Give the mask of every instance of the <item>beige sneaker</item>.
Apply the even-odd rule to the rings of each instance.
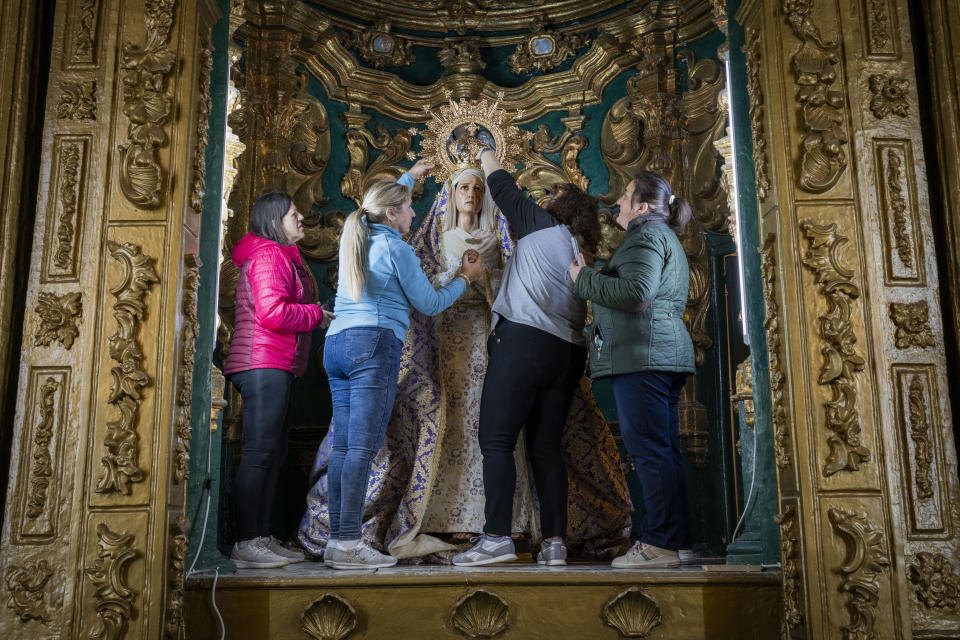
[[[289,549],[283,546],[276,538],[271,535],[267,539],[266,546],[272,553],[288,560],[290,564],[298,563],[306,561],[305,555],[301,552]]]
[[[265,569],[282,567],[289,564],[289,560],[273,553],[266,545],[267,538],[260,537],[235,543],[230,558],[239,569]]]
[[[625,554],[614,559],[610,565],[615,568],[644,569],[680,566],[680,560],[677,552],[652,546],[638,541]]]

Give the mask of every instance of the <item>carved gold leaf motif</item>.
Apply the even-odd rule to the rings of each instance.
[[[808,220],[801,222],[800,226],[809,243],[809,249],[801,262],[815,274],[819,293],[827,300],[828,312],[820,316],[819,331],[822,341],[821,350],[824,360],[818,383],[832,389],[832,398],[825,403],[826,426],[832,432],[828,439],[830,450],[823,472],[826,477],[841,471],[857,471],[862,463],[870,460],[870,451],[861,444],[860,416],[857,407],[857,390],[855,376],[864,369],[865,361],[856,351],[857,340],[851,320],[853,305],[860,295],[860,289],[854,281],[852,272],[843,265],[840,253],[848,239],[838,232],[837,223],[821,226]]]
[[[879,74],[872,74],[869,79],[869,88],[873,96],[870,102],[870,108],[876,118],[882,119],[891,113],[903,117],[907,117],[909,113],[909,105],[907,99],[909,84],[906,79]]]
[[[887,0],[869,0],[870,6],[870,33],[872,48],[875,50],[881,50],[886,47],[890,39],[890,35],[888,29]]]
[[[6,570],[4,576],[6,586],[9,593],[6,605],[13,610],[15,615],[19,621],[25,623],[31,620],[46,622],[51,619],[44,600],[46,586],[54,572],[44,559],[20,565],[10,565]]]
[[[343,640],[349,637],[356,628],[358,623],[355,609],[347,600],[334,593],[326,593],[323,597],[313,602],[303,613],[300,618],[301,628],[312,640]]]
[[[210,95],[211,75],[213,60],[209,34],[207,34],[201,43],[198,55],[199,76],[198,80],[199,94],[197,109],[195,136],[195,144],[192,165],[193,181],[190,204],[195,213],[199,215],[203,213],[203,200],[205,193],[206,150],[208,142],[209,115],[212,109],[212,103]]]
[[[910,582],[915,586],[915,594],[917,598],[927,609],[948,610],[960,610],[960,574],[954,572],[954,568],[950,560],[941,554],[935,554],[928,552],[921,552],[915,556],[914,561],[908,564]]]
[[[197,300],[199,285],[199,268],[195,255],[184,256],[185,271],[183,278],[182,311],[184,322],[181,332],[181,352],[179,382],[176,399],[175,421],[174,426],[175,432],[173,481],[178,484],[189,476],[190,442],[192,438],[191,427],[191,412],[193,392],[193,379],[196,342],[200,328],[197,316]]]
[[[91,121],[96,119],[96,94],[95,81],[59,82],[60,92],[60,98],[56,108],[58,118],[79,121]]]
[[[606,625],[616,628],[622,637],[633,638],[646,638],[652,629],[662,623],[662,617],[659,606],[639,588],[631,587],[608,602],[603,608],[602,619]]]
[[[59,342],[68,350],[72,348],[75,339],[79,334],[78,322],[82,319],[82,296],[80,292],[69,293],[62,296],[46,292],[39,292],[35,310],[39,317],[40,323],[34,337],[36,346],[47,346],[55,341]]]
[[[98,5],[98,0],[79,0],[77,7],[77,26],[73,41],[73,48],[71,62],[76,63],[88,63],[93,61],[94,27]]]
[[[846,607],[850,616],[850,623],[843,628],[845,638],[876,638],[875,624],[880,594],[879,576],[890,564],[883,533],[869,521],[866,513],[858,513],[839,508],[830,508],[827,514],[835,532],[846,544],[846,556],[838,570],[842,578],[839,590],[847,596]]]
[[[119,178],[121,190],[126,198],[137,207],[148,209],[157,208],[162,204],[166,173],[160,162],[159,150],[169,142],[165,128],[173,112],[173,101],[168,86],[169,79],[178,64],[177,54],[167,46],[173,22],[176,0],[145,0],[144,14],[147,40],[143,46],[124,41],[120,53],[121,83],[123,99],[123,112],[128,119],[127,141],[119,147]]]
[[[575,54],[578,49],[589,44],[587,37],[582,35],[564,35],[549,29],[543,16],[538,16],[532,24],[529,35],[524,42],[518,44],[515,50],[509,57],[507,61],[511,71],[516,74],[526,74],[535,71],[546,72],[553,69]]]
[[[137,612],[134,604],[138,593],[128,584],[127,575],[130,564],[144,555],[138,550],[133,548],[134,535],[127,533],[113,533],[105,523],[101,523],[96,526],[98,553],[93,566],[84,570],[84,574],[94,585],[94,606],[99,619],[98,627],[90,635],[91,640],[120,640],[125,637],[129,621],[136,618]]]
[[[914,347],[924,348],[936,346],[937,342],[929,323],[929,305],[927,301],[922,300],[911,303],[890,303],[889,314],[896,327],[895,336],[896,348],[903,349]]]
[[[887,176],[888,202],[892,219],[896,249],[901,262],[907,268],[913,268],[913,258],[910,239],[908,235],[907,218],[907,203],[903,191],[903,176],[902,169],[903,161],[898,153],[891,149],[887,155]]]
[[[803,584],[801,572],[801,552],[796,507],[790,504],[779,514],[775,518],[779,526],[782,573],[783,603],[784,615],[783,622],[788,632],[801,626],[804,622],[803,603]]]
[[[814,0],[782,0],[783,11],[794,33],[803,43],[791,58],[797,86],[796,99],[800,107],[805,134],[801,142],[798,181],[799,188],[811,193],[823,193],[832,188],[846,169],[848,163],[844,146],[849,142],[844,127],[843,112],[845,97],[842,91],[833,88],[837,80],[840,59],[835,52],[838,47],[837,42],[825,40],[811,16]]]
[[[53,465],[50,448],[53,437],[56,397],[56,393],[61,384],[53,377],[48,377],[40,390],[39,411],[40,419],[35,428],[32,444],[31,455],[33,466],[31,467],[26,514],[30,518],[36,518],[42,514],[47,502],[47,492],[53,472]]]
[[[762,201],[766,200],[771,186],[769,175],[769,164],[766,139],[764,101],[761,73],[761,60],[762,44],[759,33],[756,29],[747,29],[746,65],[747,69],[747,87],[750,105],[749,110],[753,143],[753,155],[755,170],[757,194],[758,199]]]
[[[153,258],[142,253],[141,248],[133,244],[108,241],[107,245],[112,257],[121,263],[124,272],[121,282],[110,291],[115,296],[114,313],[118,328],[108,339],[110,357],[121,366],[111,368],[113,379],[108,402],[118,410],[120,416],[107,422],[107,433],[104,444],[107,453],[101,458],[103,473],[96,487],[98,493],[130,493],[130,483],[143,481],[144,474],[139,465],[139,436],[137,429],[143,388],[151,384],[150,376],[141,367],[144,357],[137,338],[146,312],[144,298],[148,291],[159,279],[153,266]]]
[[[177,515],[169,525],[168,553],[169,569],[167,581],[167,606],[164,623],[164,637],[170,640],[182,640],[185,636],[183,608],[185,593],[186,561],[187,548],[189,541],[187,535],[189,528],[189,522],[184,515]]]
[[[354,49],[361,58],[377,69],[385,67],[401,67],[411,65],[416,59],[409,40],[391,33],[391,23],[389,19],[382,18],[362,32],[349,32],[340,36],[341,43],[345,47]]]
[[[766,238],[762,252],[761,262],[765,311],[764,327],[766,331],[770,381],[775,460],[780,469],[786,468],[791,462],[791,453],[790,430],[787,419],[784,394],[786,382],[781,356],[783,348],[780,311],[777,289],[776,235],[771,233]]]
[[[931,476],[931,467],[933,459],[933,449],[930,437],[930,426],[927,416],[927,404],[925,396],[925,389],[920,376],[914,376],[911,380],[908,390],[908,396],[910,431],[910,436],[914,444],[914,459],[915,463],[914,478],[916,486],[917,496],[922,499],[932,498],[934,494]]]
[[[58,220],[59,226],[57,233],[57,247],[53,263],[62,270],[67,270],[72,268],[74,260],[74,248],[76,241],[76,230],[74,224],[77,218],[80,183],[80,163],[83,147],[80,143],[68,142],[62,146],[59,158],[60,174],[60,182],[58,194],[61,212]]]
[[[455,605],[451,619],[451,623],[457,631],[469,638],[492,638],[507,630],[509,623],[509,609],[507,603],[500,597],[483,589],[479,589],[460,599]]]

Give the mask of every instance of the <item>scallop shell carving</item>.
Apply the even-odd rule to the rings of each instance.
[[[470,638],[492,638],[506,630],[509,624],[508,619],[509,608],[506,602],[498,596],[482,589],[478,589],[458,601],[454,608],[451,620],[452,625],[457,631]]]
[[[350,636],[357,627],[357,618],[356,611],[347,600],[333,593],[327,593],[308,607],[301,616],[301,628],[312,640],[343,640]]]
[[[605,605],[602,617],[606,625],[616,628],[623,638],[646,638],[648,633],[663,621],[658,605],[638,588],[633,587],[620,594]]]

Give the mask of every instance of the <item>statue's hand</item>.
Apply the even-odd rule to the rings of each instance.
[[[472,249],[465,252],[462,257],[461,264],[461,272],[469,278],[471,282],[475,282],[482,276],[485,269],[485,263],[483,257],[475,250]]]

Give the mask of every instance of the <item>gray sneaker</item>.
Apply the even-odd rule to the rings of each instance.
[[[513,541],[510,536],[496,537],[484,533],[482,536],[471,538],[471,542],[475,542],[474,546],[469,550],[456,555],[453,559],[453,564],[457,566],[478,566],[515,560],[517,559]]]
[[[539,565],[554,566],[566,566],[567,549],[561,540],[555,540],[548,542],[545,540],[541,542],[540,551],[537,556],[537,561]]]
[[[324,555],[324,564],[335,569],[375,569],[393,567],[397,562],[397,558],[383,554],[373,548],[366,541],[362,541],[351,549],[343,549],[337,544],[327,544]]]
[[[681,564],[697,564],[699,561],[699,555],[692,549],[679,549],[677,553]]]
[[[273,553],[266,545],[267,538],[260,537],[235,543],[230,558],[239,569],[263,569],[283,567],[289,564],[289,560]]]
[[[306,559],[305,555],[301,552],[289,549],[283,546],[277,539],[270,535],[267,539],[266,546],[272,553],[288,560],[290,564],[304,562]]]

